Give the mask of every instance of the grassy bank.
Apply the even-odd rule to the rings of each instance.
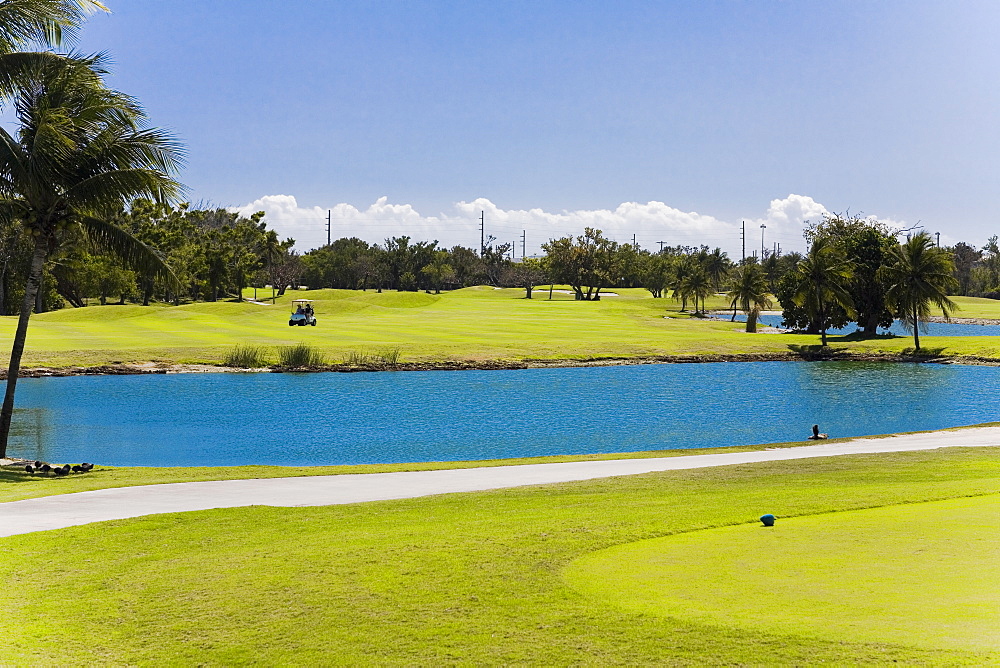
[[[524,291],[475,287],[443,294],[326,290],[288,293],[274,305],[224,302],[169,306],[96,306],[45,313],[32,318],[24,361],[26,366],[95,366],[117,362],[220,363],[236,345],[259,345],[272,362],[278,361],[278,347],[306,343],[334,364],[358,356],[398,351],[400,361],[565,359],[582,360],[598,357],[640,358],[667,355],[784,354],[818,350],[819,337],[793,334],[744,334],[739,323],[689,318],[672,299],[652,299],[645,290],[623,290],[598,302],[576,302],[569,295],[556,292],[550,302],[547,290],[536,291],[534,300],[523,299]],[[928,354],[1000,358],[998,337],[921,337]],[[912,350],[911,338],[889,338],[864,341],[830,336],[832,350],[870,354],[900,354]],[[318,327],[287,326],[291,298],[315,298]],[[967,317],[1000,317],[1000,301],[958,298]],[[0,337],[12,338],[16,318],[0,317]],[[709,308],[724,308],[724,297],[710,298]]]
[[[30,665],[205,663],[438,665],[444,663],[563,665],[573,663],[683,664],[932,663],[1000,663],[1000,655],[967,648],[843,637],[833,640],[782,627],[758,628],[628,611],[579,592],[566,580],[566,569],[578,558],[609,547],[706,528],[752,523],[764,511],[783,518],[1000,493],[1000,462],[991,448],[971,448],[791,461],[663,473],[560,485],[321,508],[248,508],[165,515],[0,539],[0,620],[5,663]],[[948,523],[936,522],[940,532],[949,532]]]

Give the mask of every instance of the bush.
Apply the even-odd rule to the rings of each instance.
[[[245,346],[241,345],[237,345],[224,356],[223,363],[224,366],[236,368],[260,368],[267,365],[263,348],[256,346],[249,345]]]
[[[279,364],[284,367],[296,368],[315,367],[322,366],[325,362],[324,356],[320,352],[315,350],[310,346],[303,343],[292,346],[284,346],[278,348]]]

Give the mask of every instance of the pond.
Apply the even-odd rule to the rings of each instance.
[[[241,465],[247,464],[314,465],[468,460],[530,456],[693,448],[804,440],[814,422],[833,436],[854,436],[932,429],[999,420],[1000,367],[842,362],[759,362],[755,363],[674,364],[498,371],[455,371],[293,374],[237,374],[227,373],[25,379],[19,382],[10,455],[59,463],[89,461],[107,465],[142,466]]]
[[[920,330],[921,336],[936,336],[1000,336],[1000,324],[992,324],[986,325],[963,323],[951,323],[929,322]],[[907,331],[901,321],[896,320],[889,329],[879,327],[878,334],[893,334],[899,336],[908,337],[912,336],[912,332]],[[757,323],[767,326],[782,328],[782,315],[760,315]],[[827,330],[828,335],[844,335],[851,334],[858,330],[857,323],[852,322],[843,328],[832,328]],[[712,318],[729,321],[732,315],[713,314]],[[735,321],[746,322],[746,315],[738,312]]]

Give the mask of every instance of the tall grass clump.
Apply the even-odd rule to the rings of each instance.
[[[325,362],[323,354],[304,343],[291,346],[283,346],[278,348],[279,366],[294,368],[315,367],[322,366]]]
[[[225,354],[223,361],[223,365],[229,367],[246,369],[266,367],[267,362],[263,348],[259,346],[249,345],[237,345]]]
[[[399,363],[400,351],[398,347],[372,353],[361,351],[351,351],[344,355],[343,362],[345,365],[356,366],[381,365],[395,366]]]
[[[349,351],[343,358],[344,365],[363,366],[374,362],[373,356],[363,351]]]
[[[381,351],[378,355],[382,363],[390,365],[395,365],[399,363],[400,355],[400,349],[397,347]]]

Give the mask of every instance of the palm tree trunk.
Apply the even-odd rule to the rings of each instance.
[[[48,253],[48,244],[43,235],[35,239],[35,247],[32,257],[25,292],[11,351],[10,360],[7,371],[6,389],[0,417],[0,459],[6,455],[14,404],[14,396],[24,348],[29,320],[41,282],[45,260]]]
[[[913,322],[914,332],[915,348],[916,352],[920,352],[919,331],[919,324],[917,311],[916,306],[914,306],[913,313],[914,317]]]

